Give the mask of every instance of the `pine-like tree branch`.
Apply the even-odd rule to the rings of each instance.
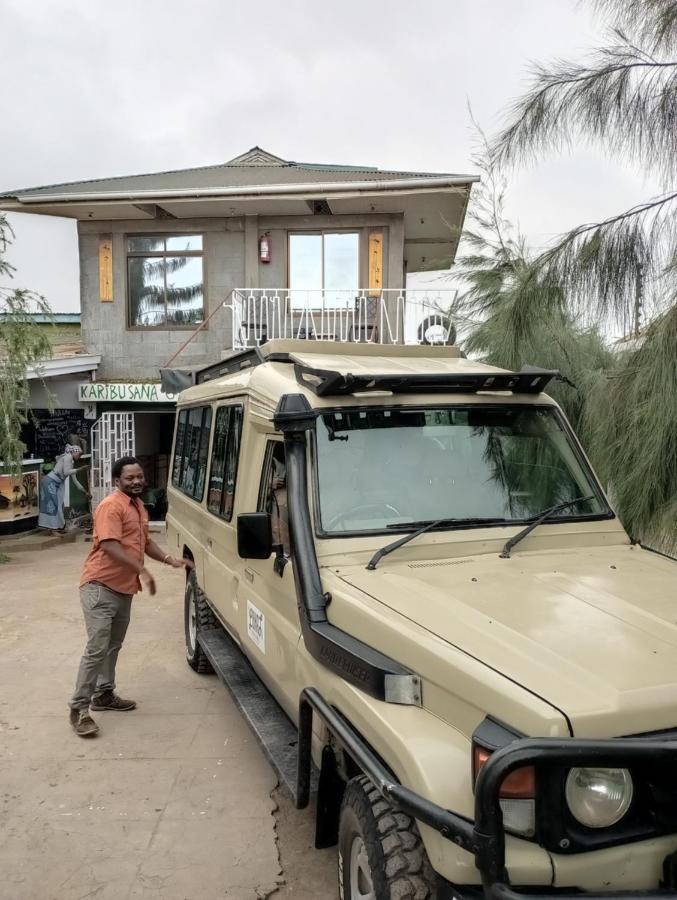
[[[636,36],[638,41],[651,47],[653,51],[673,51],[677,44],[677,3],[673,0],[592,0],[592,4],[600,13],[610,17],[617,27]]]
[[[511,122],[498,136],[492,147],[496,161],[502,165],[528,160],[563,145],[571,146],[576,138],[599,142],[613,153],[624,155],[648,169],[659,171],[667,190],[677,171],[677,60],[650,60],[644,51],[633,47],[624,35],[617,34],[615,44],[597,51],[587,65],[558,61],[549,68],[539,66],[535,67],[533,84],[524,96],[514,104],[510,112]]]

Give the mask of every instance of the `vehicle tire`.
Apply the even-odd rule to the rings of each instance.
[[[342,801],[339,824],[338,861],[339,894],[342,900],[427,900],[435,896],[435,875],[429,862],[415,821],[386,802],[366,776],[357,776],[348,783]]]
[[[198,632],[221,626],[210,607],[203,592],[198,585],[194,571],[190,571],[186,580],[184,611],[185,640],[187,662],[195,671],[201,674],[207,674],[213,672],[212,666],[197,639]]]

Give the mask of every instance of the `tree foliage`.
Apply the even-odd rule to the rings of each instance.
[[[51,316],[51,310],[45,298],[33,292],[12,289],[1,282],[13,276],[14,269],[4,257],[13,235],[5,216],[0,215],[0,461],[15,469],[22,459],[26,448],[21,439],[21,427],[28,422],[31,414],[30,401],[30,384],[27,378],[28,369],[51,356],[51,346],[45,330],[35,323],[35,313]]]
[[[662,193],[606,219],[582,225],[563,235],[540,259],[541,269],[556,279],[567,292],[569,305],[580,315],[604,319],[626,328],[634,320],[638,298],[654,312],[664,310],[677,301],[674,266],[677,244],[677,14],[676,0],[591,0],[595,7],[610,16],[613,27],[607,44],[582,62],[556,61],[548,66],[536,65],[529,90],[510,109],[508,123],[492,145],[495,163],[506,166],[532,161],[553,150],[570,149],[581,142],[601,144],[610,157],[632,161],[651,178],[660,177]]]
[[[677,304],[650,323],[639,347],[624,354],[616,368],[608,372],[606,382],[590,394],[585,406],[582,430],[588,449],[605,481],[612,487],[614,501],[624,522],[633,535],[674,554],[677,549]]]
[[[674,549],[677,506],[675,487],[677,480],[677,402],[669,402],[677,387],[677,308],[671,308],[650,325],[637,349],[621,352],[612,349],[595,327],[585,326],[572,308],[564,286],[532,251],[504,215],[505,183],[486,149],[475,161],[484,175],[469,212],[469,227],[458,262],[466,287],[459,300],[459,308],[475,320],[466,342],[466,349],[496,365],[515,370],[527,363],[559,370],[564,377],[548,390],[566,411],[631,534],[666,549]]]
[[[595,327],[581,327],[567,306],[567,297],[560,284],[551,274],[542,272],[537,255],[530,250],[524,238],[505,216],[506,181],[499,171],[484,134],[478,129],[480,148],[473,161],[482,173],[481,183],[474,194],[468,215],[470,226],[463,234],[462,252],[457,260],[457,268],[466,286],[457,303],[460,310],[475,320],[465,344],[468,351],[496,365],[517,371],[524,363],[560,370],[564,379],[553,384],[550,391],[566,410],[575,429],[582,425],[586,396],[593,385],[614,365],[615,358]]]
[[[607,43],[582,62],[559,61],[534,67],[531,88],[510,108],[507,125],[481,157],[486,182],[475,202],[467,244],[472,250],[459,260],[469,287],[462,301],[481,319],[468,345],[498,364],[513,367],[526,362],[560,368],[577,387],[558,386],[558,397],[577,427],[596,466],[610,490],[620,516],[631,535],[672,551],[677,550],[677,177],[677,2],[673,0],[590,0],[613,26]],[[530,255],[522,239],[510,233],[502,213],[504,174],[511,167],[587,141],[603,146],[609,155],[631,161],[662,182],[661,194],[601,221],[582,225],[563,235],[540,255]],[[595,327],[612,325],[639,336],[632,350],[610,352]],[[651,320],[639,335],[642,312]]]

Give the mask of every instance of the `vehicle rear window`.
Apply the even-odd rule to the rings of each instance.
[[[237,471],[241,438],[243,409],[241,405],[220,406],[216,412],[214,436],[211,459],[207,505],[210,512],[228,521],[232,520]]]
[[[212,408],[207,406],[180,410],[177,417],[175,449],[172,474],[172,484],[185,494],[200,502],[203,498],[212,418]]]

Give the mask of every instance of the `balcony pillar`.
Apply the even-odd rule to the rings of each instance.
[[[388,249],[387,282],[385,286],[390,289],[384,297],[384,302],[391,328],[391,334],[390,339],[384,338],[385,342],[396,343],[396,335],[399,335],[399,342],[404,343],[404,303],[397,300],[401,291],[404,296],[404,215],[390,221],[388,236]]]

